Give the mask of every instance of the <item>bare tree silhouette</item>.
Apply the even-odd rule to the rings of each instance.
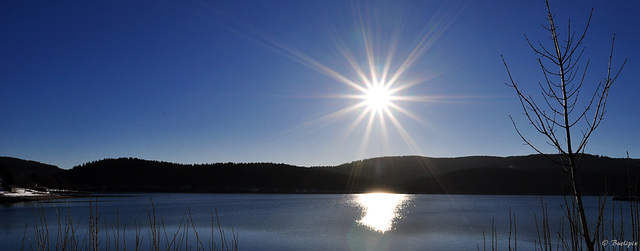
[[[601,222],[602,215],[599,215],[594,234],[590,233],[577,175],[580,168],[580,160],[590,137],[602,121],[606,111],[606,105],[610,88],[617,78],[626,62],[626,58],[618,69],[613,71],[611,66],[615,37],[615,33],[612,40],[606,77],[599,82],[596,89],[589,99],[585,99],[585,105],[583,109],[576,109],[590,61],[586,60],[584,68],[579,65],[585,50],[583,44],[593,13],[593,8],[583,32],[578,35],[572,30],[570,19],[568,24],[566,39],[562,40],[554,23],[554,16],[550,9],[548,0],[546,0],[548,27],[543,26],[550,35],[553,47],[545,46],[542,42],[532,43],[525,33],[525,38],[530,47],[538,57],[538,62],[544,76],[544,82],[538,82],[542,98],[537,101],[531,96],[523,93],[518,83],[514,79],[503,56],[501,56],[509,77],[508,86],[513,88],[516,92],[522,107],[524,115],[535,130],[546,138],[547,142],[557,150],[561,158],[554,158],[543,152],[540,147],[533,144],[528,138],[524,136],[511,116],[509,116],[518,134],[526,144],[555,163],[563,167],[569,174],[573,191],[574,202],[577,207],[579,222],[570,219],[571,229],[580,233],[588,250],[594,250],[594,246]],[[576,130],[580,130],[581,134],[576,135]]]

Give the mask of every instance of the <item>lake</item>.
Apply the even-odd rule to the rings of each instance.
[[[102,249],[128,246],[128,250],[133,250],[137,237],[142,250],[147,250],[154,237],[150,229],[157,229],[156,238],[161,240],[164,250],[165,240],[178,236],[179,245],[189,245],[194,249],[200,239],[207,250],[212,235],[215,242],[220,242],[220,234],[215,218],[216,211],[221,227],[228,241],[233,239],[232,232],[237,235],[239,250],[476,250],[485,246],[491,251],[492,225],[496,228],[499,248],[506,249],[509,241],[510,211],[516,218],[518,248],[528,250],[533,248],[538,237],[534,215],[541,224],[541,198],[547,204],[554,241],[563,212],[564,197],[558,196],[421,195],[389,194],[123,194],[95,198],[90,204],[88,197],[54,201],[5,204],[0,208],[0,245],[3,250],[19,250],[23,242],[26,251],[36,246],[36,231],[48,232],[50,246],[55,250],[56,240],[68,225],[74,226],[80,243],[87,242],[92,209],[97,210],[97,231]],[[603,238],[609,240],[616,239],[611,232],[611,218],[629,215],[629,202],[616,202],[614,210],[612,201],[608,201],[605,213],[607,226]],[[599,197],[585,197],[588,215],[595,222]],[[155,215],[156,228],[150,228]],[[65,224],[66,219],[71,219],[72,224]]]

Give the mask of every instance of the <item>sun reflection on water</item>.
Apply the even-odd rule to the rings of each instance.
[[[373,230],[383,233],[392,229],[393,224],[395,219],[400,217],[398,210],[404,205],[407,200],[407,195],[403,194],[375,193],[369,193],[367,194],[357,194],[355,200],[363,210],[363,215],[361,219],[357,221],[358,223],[368,227]]]

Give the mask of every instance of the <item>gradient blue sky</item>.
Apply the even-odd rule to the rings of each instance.
[[[544,140],[527,127],[513,90],[504,85],[508,78],[500,57],[504,55],[515,77],[527,92],[538,95],[537,82],[542,80],[535,56],[526,43],[523,34],[547,44],[547,33],[540,27],[547,21],[544,1],[271,1],[4,1],[0,2],[0,155],[35,160],[68,168],[89,161],[114,157],[135,157],[182,163],[243,162],[280,162],[303,166],[334,165],[370,157],[394,155],[419,155],[437,157],[480,155],[511,156],[535,153],[517,135],[507,115],[512,115],[534,142],[545,145]],[[592,60],[585,85],[591,88],[605,76],[608,53],[612,35],[616,33],[614,66],[619,66],[625,57],[630,60],[611,91],[606,117],[587,147],[587,152],[621,158],[627,150],[632,157],[640,157],[639,108],[640,80],[640,4],[635,1],[552,1],[551,5],[563,34],[569,17],[575,30],[583,28],[591,8],[595,9],[586,44],[585,57]],[[370,123],[367,113],[359,120],[366,107],[357,107],[343,113],[335,113],[362,101],[347,97],[361,93],[340,78],[362,84],[347,55],[366,72],[369,65],[366,42],[370,45],[376,71],[380,72],[388,55],[390,72],[396,72],[411,54],[418,55],[398,79],[396,87],[405,86],[396,95],[420,100],[397,100],[393,103],[405,111],[391,110],[396,123],[387,115],[382,123],[377,118]]]

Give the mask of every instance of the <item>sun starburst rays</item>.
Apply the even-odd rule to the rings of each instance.
[[[258,37],[254,40],[279,54],[349,87],[343,94],[333,94],[330,98],[348,100],[350,104],[335,111],[303,124],[298,129],[316,124],[327,125],[355,113],[354,120],[347,125],[336,139],[340,145],[350,140],[355,133],[362,130],[362,137],[358,149],[358,157],[370,156],[369,147],[382,147],[384,154],[390,153],[392,140],[396,135],[404,141],[413,154],[419,154],[420,150],[410,133],[404,118],[408,118],[427,126],[423,118],[404,105],[410,102],[426,103],[444,101],[448,97],[405,95],[439,75],[426,69],[420,70],[420,74],[411,71],[416,66],[423,55],[427,53],[457,15],[450,10],[437,13],[425,24],[421,34],[409,40],[402,31],[408,23],[403,13],[398,14],[399,20],[385,20],[383,23],[357,3],[354,9],[354,28],[349,35],[356,35],[358,43],[347,43],[344,34],[333,33],[327,36],[339,54],[338,59],[343,61],[343,67],[325,64],[321,60],[288,45],[270,34],[251,27],[245,27],[248,32]],[[385,27],[378,26],[385,22]],[[405,5],[405,11],[410,9]]]
[[[402,95],[402,92],[425,82],[426,79],[402,82],[409,69],[421,55],[425,53],[432,43],[426,35],[420,39],[418,45],[410,51],[406,58],[396,61],[396,53],[399,37],[399,30],[394,31],[388,45],[385,50],[377,50],[371,35],[372,28],[367,26],[368,22],[358,13],[359,26],[363,44],[365,63],[359,63],[353,52],[337,39],[333,40],[336,47],[355,75],[357,79],[348,81],[348,85],[359,94],[345,95],[340,95],[336,97],[359,101],[349,111],[360,112],[356,119],[346,129],[340,138],[345,139],[351,135],[360,124],[365,124],[364,131],[357,155],[364,156],[372,142],[373,134],[375,127],[380,133],[379,139],[383,142],[377,142],[376,145],[382,145],[386,153],[390,149],[389,129],[386,122],[390,122],[402,139],[414,153],[419,152],[419,148],[405,127],[395,113],[401,114],[407,117],[424,124],[424,121],[410,111],[402,107],[401,102],[427,102],[431,100],[427,97],[418,97]],[[398,67],[393,68],[394,62],[400,62]],[[343,75],[340,79],[349,78]]]

